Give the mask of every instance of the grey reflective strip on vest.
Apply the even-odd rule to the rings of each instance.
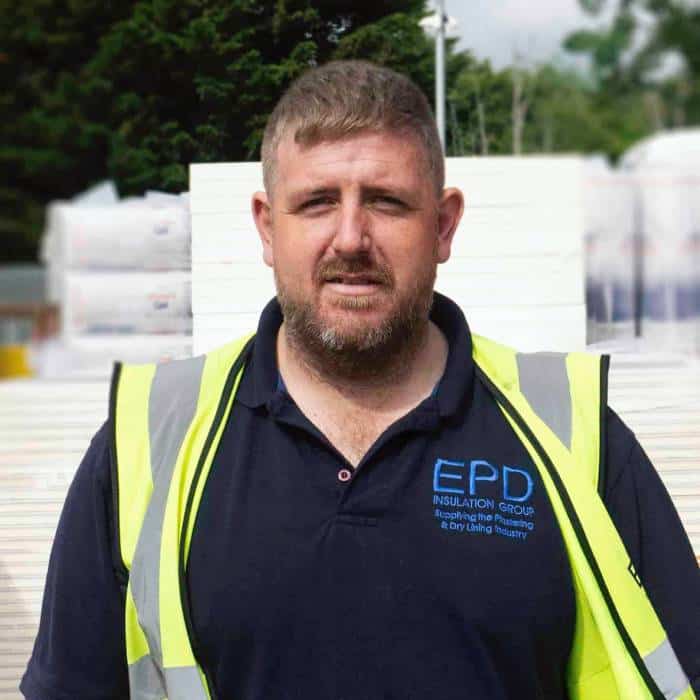
[[[203,693],[202,685],[198,670],[194,667],[176,667],[166,669],[162,672],[151,656],[145,656],[129,667],[130,700],[184,700],[188,700],[206,697]]]
[[[536,353],[516,353],[516,359],[519,375],[519,385],[521,391],[536,413],[563,443],[567,448],[571,450],[572,426],[572,410],[569,380],[566,365],[566,354],[561,353],[540,352]]]
[[[130,696],[130,700],[164,700],[166,697],[165,684],[160,670],[151,656],[145,656],[134,663],[130,665],[128,670],[129,676]]]
[[[644,664],[652,677],[667,700],[673,700],[679,697],[688,690],[689,682],[668,639],[665,639],[656,649],[643,658]]]
[[[163,524],[168,495],[177,456],[196,410],[205,357],[196,358],[158,365],[152,382],[148,410],[151,466],[154,488],[135,550],[130,576],[133,597],[139,621],[149,645],[151,662],[157,672],[142,670],[130,674],[130,682],[144,682],[142,687],[131,686],[131,695],[144,700],[167,697],[172,700],[186,697],[190,700],[205,700],[207,696],[196,668],[163,669],[159,603],[160,555]],[[182,694],[173,684],[176,680],[184,683]],[[144,669],[148,667],[148,662],[144,662]],[[166,688],[162,687],[164,677]]]
[[[168,700],[206,700],[207,696],[202,684],[202,680],[196,667],[175,667],[171,668],[166,668],[164,671],[168,693]]]

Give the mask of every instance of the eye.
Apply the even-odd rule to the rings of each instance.
[[[372,205],[381,209],[382,210],[398,212],[406,209],[405,203],[398,199],[387,195],[379,195],[372,198],[371,201]]]
[[[330,197],[325,196],[323,197],[317,197],[306,201],[301,204],[300,210],[309,210],[322,208],[322,207],[334,204],[334,200]]]

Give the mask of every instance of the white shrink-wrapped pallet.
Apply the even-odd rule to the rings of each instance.
[[[119,198],[114,184],[109,182],[98,185],[66,202],[54,202],[48,207],[46,231],[42,240],[41,259],[47,265],[48,299],[60,307],[60,335],[32,348],[33,367],[39,377],[108,376],[112,363],[119,360],[136,363],[165,361],[192,355],[191,268],[191,233],[188,193],[172,194],[148,190],[143,197]]]
[[[655,136],[640,143],[625,155],[621,166],[634,177],[639,211],[639,224],[642,241],[640,250],[641,292],[641,335],[660,350],[700,353],[700,129],[684,129]]]
[[[172,200],[156,198],[132,202],[127,201],[107,206],[90,206],[67,203],[55,203],[49,207],[49,226],[57,240],[55,249],[63,267],[69,269],[129,269],[180,270],[189,269],[191,260],[191,239],[188,208],[176,197]]]
[[[166,362],[193,356],[192,335],[174,334],[127,335],[102,334],[100,335],[77,335],[64,340],[56,339],[30,348],[29,362],[38,376],[44,379],[78,380],[89,379],[106,379],[110,377],[115,362],[135,364]]]
[[[76,207],[81,206],[95,207],[110,206],[117,204],[119,199],[115,184],[111,181],[104,181],[75,196],[70,202],[53,202],[47,207],[45,225],[40,243],[39,258],[46,268],[46,297],[49,302],[60,303],[65,267],[61,241],[55,225],[55,218],[52,213],[56,205],[63,204],[69,204]]]
[[[633,180],[628,173],[613,170],[604,159],[596,157],[586,161],[584,181],[584,203],[588,342],[619,338],[629,338],[635,335],[636,297],[636,277],[635,256],[636,244],[634,193]]]
[[[191,276],[189,272],[70,272],[65,277],[63,295],[62,336],[66,338],[80,334],[126,333],[131,334],[164,333],[191,333]]]

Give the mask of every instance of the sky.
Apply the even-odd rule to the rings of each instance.
[[[560,47],[565,36],[572,31],[586,27],[593,27],[605,24],[604,17],[592,19],[580,9],[577,0],[460,0],[444,0],[447,14],[459,21],[455,36],[459,38],[457,49],[470,49],[478,59],[490,58],[495,69],[512,64],[514,52],[521,54],[526,65],[539,63],[557,56],[569,63],[575,59],[566,57]]]

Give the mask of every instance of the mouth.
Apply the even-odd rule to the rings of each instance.
[[[381,281],[375,276],[367,274],[340,274],[327,277],[325,281],[336,284],[360,285],[381,284]]]
[[[367,274],[338,274],[329,276],[324,281],[325,285],[334,291],[342,294],[359,295],[371,294],[375,292],[385,284],[378,276]]]

